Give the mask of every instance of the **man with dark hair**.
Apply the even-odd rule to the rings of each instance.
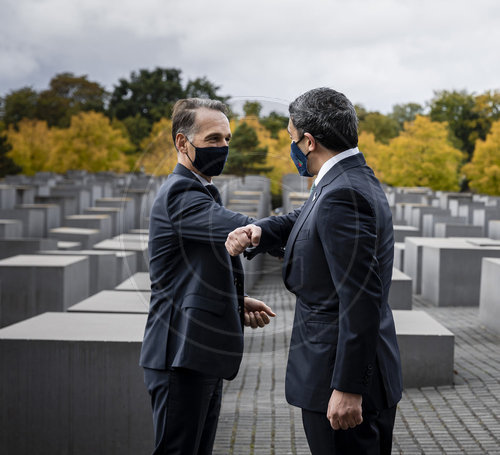
[[[319,88],[303,94],[290,104],[289,134],[292,140],[291,156],[302,176],[316,176],[309,198],[301,208],[287,215],[267,218],[235,230],[228,236],[226,247],[231,255],[236,256],[251,246],[255,247],[246,253],[251,257],[272,247],[286,245],[283,269],[285,285],[297,298],[286,377],[286,396],[289,403],[302,408],[303,424],[312,455],[363,454],[390,455],[396,407],[402,393],[400,358],[392,313],[388,303],[388,292],[391,285],[394,241],[391,212],[380,184],[357,148],[357,118],[353,105],[344,95],[328,88]]]
[[[244,279],[241,260],[229,256],[223,244],[232,229],[252,221],[247,216],[224,209],[218,190],[211,182],[213,176],[221,174],[228,155],[228,146],[231,136],[226,106],[218,101],[194,98],[181,100],[174,105],[172,135],[178,158],[178,164],[161,188],[153,204],[150,219],[149,249],[151,286],[151,301],[139,363],[144,367],[145,381],[151,396],[155,434],[155,454],[198,455],[212,453],[221,402],[222,378],[231,379],[237,374],[243,351],[243,325],[262,328],[274,314],[270,308],[262,302],[244,295]]]

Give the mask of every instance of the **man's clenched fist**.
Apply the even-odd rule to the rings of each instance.
[[[262,231],[260,227],[253,224],[249,224],[249,225],[242,227],[236,229],[229,234],[226,241],[225,245],[227,250],[231,256],[236,256],[240,254],[247,248],[252,246],[254,247],[259,245]]]

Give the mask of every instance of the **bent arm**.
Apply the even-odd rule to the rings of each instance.
[[[228,234],[237,227],[251,223],[253,219],[247,216],[227,209],[216,202],[198,186],[192,185],[187,187],[182,181],[173,185],[166,197],[166,211],[177,233],[184,238],[205,243],[225,243]]]

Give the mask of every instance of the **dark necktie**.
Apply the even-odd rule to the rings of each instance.
[[[217,188],[214,184],[209,184],[204,187],[209,191],[213,198],[218,204],[223,205],[222,202],[222,200],[219,192]]]

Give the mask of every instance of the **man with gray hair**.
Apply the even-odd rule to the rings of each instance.
[[[357,147],[357,117],[353,105],[344,95],[329,88],[318,88],[300,96],[289,105],[290,118],[288,129],[291,140],[291,156],[300,174],[307,177],[316,176],[309,198],[301,208],[287,215],[267,218],[235,230],[228,236],[226,247],[231,255],[236,256],[252,245],[249,257],[276,247],[286,246],[283,268],[284,285],[296,296],[296,307],[286,375],[286,398],[289,403],[302,408],[303,424],[312,455],[357,454],[390,455],[396,407],[402,393],[400,358],[392,313],[388,303],[388,292],[391,285],[394,241],[391,212],[380,184]]]
[[[244,295],[244,279],[241,260],[229,256],[223,245],[229,232],[239,226],[250,223],[252,219],[224,208],[218,191],[211,179],[222,172],[228,155],[228,145],[231,135],[226,106],[219,101],[193,98],[180,100],[174,106],[172,122],[172,136],[177,152],[178,164],[161,188],[154,202],[150,216],[149,243],[151,290],[150,308],[139,363],[144,367],[145,381],[151,397],[155,435],[155,454],[207,455],[212,453],[221,402],[222,378],[233,379],[238,372],[243,350],[243,326],[264,327],[275,313],[262,302]]]

